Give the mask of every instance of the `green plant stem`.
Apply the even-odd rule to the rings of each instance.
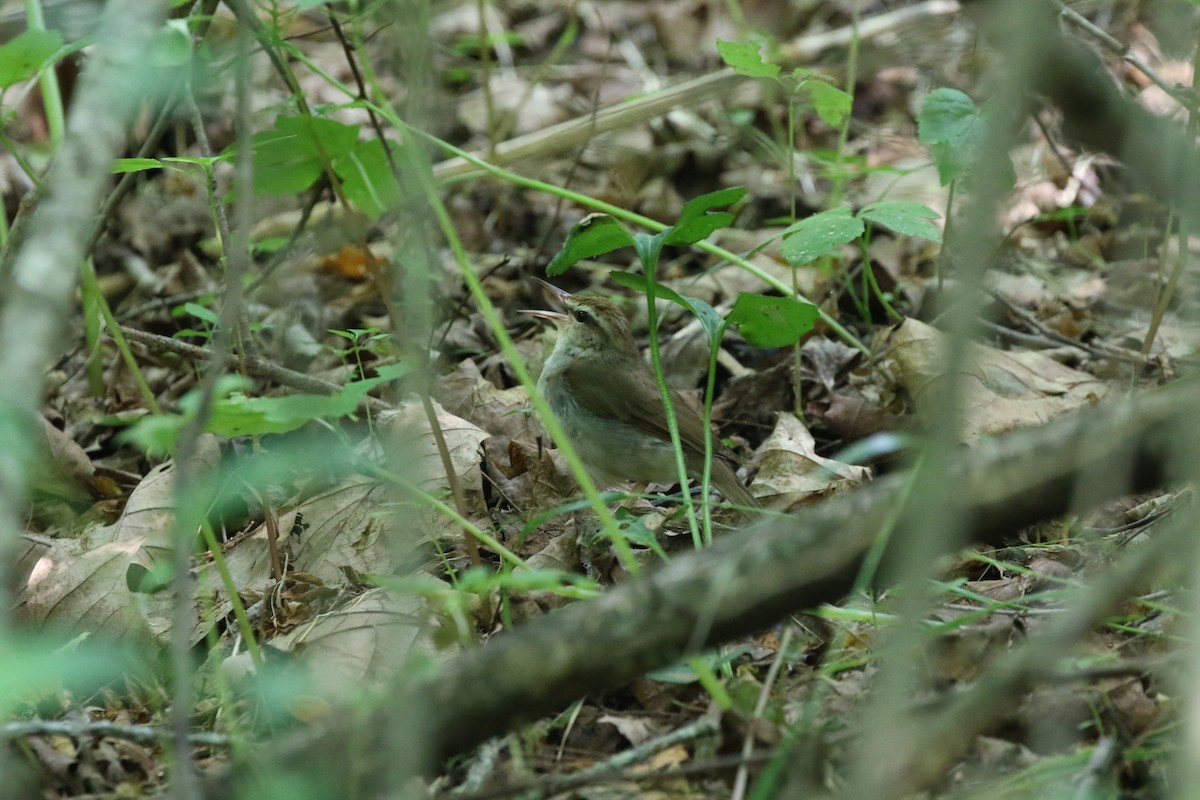
[[[707,660],[703,655],[696,655],[688,658],[688,663],[695,673],[699,682],[719,708],[723,711],[729,711],[733,706],[733,701],[725,687],[721,682]]]
[[[688,489],[689,479],[670,388],[663,372],[658,337],[659,322],[657,313],[655,289],[657,284],[656,277],[658,258],[661,251],[661,241],[659,237],[653,237],[654,245],[645,252],[641,246],[635,247],[642,260],[646,281],[646,295],[649,335],[649,348],[651,363],[662,401],[674,453],[684,506],[694,544],[698,550],[703,542],[693,500]],[[711,468],[706,457],[705,472]]]
[[[704,426],[704,467],[701,484],[701,496],[703,519],[703,531],[706,546],[712,544],[711,503],[709,499],[711,480],[711,469],[713,454],[713,448],[711,421],[712,404],[714,398],[717,361],[720,349],[720,342],[724,334],[724,325],[720,334],[710,347],[702,414]]]
[[[852,593],[865,593],[874,582],[885,551],[903,516],[909,505],[911,496],[917,484],[917,479],[926,458],[926,451],[922,451],[896,495],[896,500],[890,506],[886,520],[880,529],[869,552],[865,555]]]
[[[16,144],[7,134],[0,130],[0,145],[15,161],[25,177],[30,181],[35,193],[40,194],[43,190],[42,176],[29,161],[24,154],[21,147]]]
[[[865,282],[869,291],[875,296],[891,319],[896,322],[902,322],[905,318],[898,313],[884,295],[878,284],[869,255],[869,243],[870,231],[864,237],[860,237],[859,242],[861,257],[861,263]],[[869,302],[866,309],[869,315]]]
[[[845,181],[844,162],[849,128],[853,113],[848,113],[843,120],[838,132],[838,140],[834,158],[833,184],[829,202],[830,208],[841,204],[844,193]],[[854,0],[851,4],[851,35],[848,48],[847,60],[846,93],[852,97],[854,96],[857,77],[860,18],[859,0]]]
[[[494,551],[504,560],[515,567],[530,568],[526,562],[485,531],[460,514],[456,509],[433,496],[402,476],[375,464],[363,464],[362,468],[374,476],[385,480],[402,489],[416,501],[433,509],[444,515],[460,526],[469,534]]]
[[[94,397],[102,397],[106,392],[104,377],[104,363],[101,357],[100,337],[102,329],[102,317],[98,308],[104,297],[95,282],[81,280],[80,292],[81,298],[81,308],[83,316],[86,357],[86,368],[89,396]],[[91,259],[85,259],[89,264]]]
[[[310,119],[314,117],[304,92],[291,67],[290,60],[279,57],[275,47],[286,50],[290,57],[297,57],[298,51],[290,42],[273,40],[245,0],[225,0],[241,25],[252,33],[291,93],[291,97],[302,117]],[[351,207],[345,197],[341,179],[332,167],[332,162],[319,136],[311,135],[307,144],[316,150],[326,178],[329,182],[331,190],[343,207]],[[359,99],[344,85],[339,82],[336,87],[350,95],[352,99]]]
[[[944,244],[939,253],[935,263],[937,287],[939,293],[943,291],[945,273],[944,264],[946,255],[949,251],[948,246],[951,240],[952,214],[958,180],[954,179],[949,183],[945,216],[945,224],[943,228],[943,240]]]
[[[494,155],[496,140],[502,136],[496,113],[495,102],[491,87],[493,75],[493,65],[490,29],[486,22],[488,6],[487,0],[476,0],[476,12],[480,33],[479,49],[480,77],[480,87],[484,100],[488,148],[489,157]]]
[[[795,171],[795,103],[789,99],[787,114],[788,135],[786,153],[788,161],[790,208],[790,219],[797,220],[797,185]],[[801,344],[798,340],[793,346],[793,377],[794,413],[803,422],[802,366]],[[791,294],[796,297],[801,297],[798,284],[798,269],[791,269]]]
[[[383,116],[406,133],[433,144],[451,155],[459,157],[488,174],[517,186],[543,192],[638,225],[656,233],[665,230],[668,226],[655,220],[582,194],[518,174],[494,165],[435,136],[400,121],[395,114],[370,101],[362,101],[367,106]],[[775,277],[767,273],[745,258],[709,242],[702,241],[695,244],[698,248],[738,266],[785,296],[793,297],[799,301],[817,305]],[[866,355],[870,355],[870,349],[848,330],[823,310],[819,309],[821,320],[845,343]],[[294,56],[326,81],[352,99],[358,99],[355,92],[297,51]]]
[[[139,392],[148,409],[155,415],[160,415],[162,411],[130,348],[123,333],[99,287],[91,258],[86,258],[81,268],[81,283],[84,296],[92,298],[96,307],[103,319],[106,327],[130,373]],[[98,350],[90,357],[98,358]],[[93,343],[89,341],[89,347],[94,347]]]
[[[53,63],[43,71],[39,78],[44,111],[51,144],[56,153],[65,135],[65,116],[61,92]],[[24,0],[28,29],[39,31],[45,30],[45,23],[40,0]]]
[[[253,632],[245,607],[239,595],[239,589],[230,572],[220,545],[209,522],[205,520],[200,524],[202,535],[212,557],[212,564],[216,569],[230,601],[237,626],[253,663],[257,668],[263,664],[262,654]]]

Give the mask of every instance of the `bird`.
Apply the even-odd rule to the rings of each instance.
[[[526,310],[521,313],[552,321],[559,326],[559,335],[536,384],[596,484],[606,487],[626,481],[669,484],[678,480],[678,470],[661,393],[653,371],[638,351],[628,320],[615,303],[600,297],[575,295],[539,279],[547,298],[561,305],[565,311]],[[703,472],[705,420],[672,388],[670,392],[688,476],[698,480]],[[758,500],[742,485],[735,472],[737,457],[714,434],[712,438],[711,481],[726,500],[744,510],[762,508]]]

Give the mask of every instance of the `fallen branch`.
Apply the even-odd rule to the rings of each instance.
[[[904,477],[894,476],[791,517],[764,522],[613,589],[601,597],[528,624],[415,679],[397,685],[369,711],[351,713],[282,741],[270,759],[258,761],[255,771],[262,768],[313,775],[335,792],[356,785],[366,797],[506,730],[560,708],[583,695],[622,684],[690,653],[763,628],[795,612],[841,599],[851,587],[885,517],[891,513]],[[1112,491],[1139,491],[1162,485],[1169,442],[1181,440],[1177,426],[1187,421],[1195,404],[1196,383],[1187,381],[1106,407],[1089,409],[990,443],[966,455],[949,479],[957,481],[955,496],[973,541],[988,542],[1040,520],[1078,510],[1075,482],[1098,463],[1110,465]],[[205,796],[223,796],[235,783],[229,774],[210,781]],[[903,537],[894,539],[890,548],[904,547]],[[1089,495],[1091,503],[1108,498]]]

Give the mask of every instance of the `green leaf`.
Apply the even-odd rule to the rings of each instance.
[[[745,196],[746,190],[740,186],[723,189],[696,197],[686,203],[681,211],[679,220],[665,232],[664,244],[675,246],[691,245],[706,238],[715,230],[730,225],[733,220],[733,215],[727,212],[715,212],[710,209],[733,205]]]
[[[32,78],[38,71],[63,45],[62,35],[58,31],[46,30],[28,30],[0,46],[0,88],[7,88],[15,84]]]
[[[925,99],[918,117],[918,142],[928,146],[937,167],[941,183],[945,185],[962,176],[974,160],[976,150],[983,138],[984,128],[979,110],[969,96],[957,89],[941,88],[930,93]]]
[[[171,454],[174,450],[175,444],[185,420],[176,414],[147,415],[117,435],[116,440],[123,444],[132,444],[150,456],[156,457]]]
[[[765,296],[741,292],[728,319],[730,323],[737,324],[742,335],[750,345],[761,347],[779,347],[794,344],[799,338],[812,329],[819,315],[819,309],[813,304],[799,302],[791,298]]]
[[[388,209],[396,206],[400,196],[399,187],[387,157],[383,141],[378,139],[357,142],[351,151],[333,162],[334,171],[342,180],[346,197],[372,220],[376,220]]]
[[[348,383],[340,392],[328,395],[297,394],[278,397],[250,397],[240,394],[233,394],[215,403],[206,430],[223,437],[288,433],[315,419],[344,417],[352,414],[370,389],[393,378],[385,376]]]
[[[94,634],[82,633],[69,642],[56,641],[49,636],[7,633],[0,640],[0,651],[6,655],[0,662],[0,711],[7,716],[18,702],[26,704],[39,702],[64,695],[89,697],[106,684],[131,678],[130,671],[145,672],[135,667],[134,654],[131,650],[89,640]]]
[[[335,419],[352,414],[371,388],[403,376],[409,371],[406,363],[401,362],[376,369],[377,377],[346,384],[341,391],[328,395],[297,394],[278,397],[247,397],[239,391],[247,382],[239,376],[227,376],[219,381],[211,414],[205,430],[224,437],[288,433],[315,419]],[[178,435],[188,420],[194,418],[199,406],[200,394],[193,390],[178,402],[183,414],[148,415],[117,436],[119,441],[132,443],[153,455],[173,452]]]
[[[701,323],[706,335],[710,349],[718,348],[728,323],[717,310],[705,301],[698,298],[687,297],[686,300]]]
[[[900,234],[917,237],[940,243],[942,239],[941,230],[929,220],[938,219],[941,215],[922,204],[908,201],[881,201],[867,206],[860,210],[859,217],[876,224],[882,225]]]
[[[179,317],[188,314],[212,325],[217,325],[220,320],[219,315],[207,307],[191,302],[186,302],[172,311],[172,317]]]
[[[303,192],[312,186],[322,174],[326,160],[332,162],[350,153],[357,142],[359,126],[349,126],[334,120],[320,118],[279,116],[272,129],[258,133],[253,138],[253,153],[255,161],[254,182],[256,193],[268,195],[283,195]]]
[[[126,586],[129,591],[136,594],[154,594],[162,591],[170,587],[174,572],[171,562],[158,563],[151,569],[137,563],[130,563],[126,570]]]
[[[863,234],[865,229],[861,219],[853,215],[848,207],[843,206],[817,213],[795,223],[786,230],[781,245],[781,251],[788,263],[794,266],[806,264],[834,251],[836,247],[852,241]]]
[[[604,254],[620,248],[633,245],[633,239],[627,228],[615,218],[607,214],[595,213],[587,216],[573,227],[562,247],[546,267],[546,274],[550,277],[560,275],[577,262]]]
[[[608,276],[613,282],[644,294],[646,293],[646,281],[644,276],[636,273],[628,272],[613,272]],[[685,298],[670,288],[660,283],[655,283],[655,297],[672,302],[688,310],[692,310],[691,306]]]
[[[199,166],[207,171],[212,169],[216,165],[223,161],[229,160],[228,154],[217,154],[219,155],[209,157],[189,156],[169,156],[162,159],[165,164],[170,164],[179,163]]]
[[[809,80],[804,85],[812,100],[814,108],[822,120],[834,128],[840,127],[851,112],[853,99],[851,95],[823,80]]]
[[[781,70],[779,66],[765,62],[760,54],[760,46],[755,43],[742,43],[718,40],[716,44],[722,60],[738,74],[749,77],[755,77],[776,78]]]
[[[692,664],[694,659],[700,659],[714,670],[720,669],[753,650],[749,647],[743,645],[734,647],[725,647],[719,652],[707,652],[692,656],[665,668],[647,673],[646,677],[655,681],[674,684],[688,684],[696,682],[699,678]]]
[[[193,48],[187,19],[170,19],[156,32],[149,49],[150,62],[157,66],[168,67],[181,66],[191,61]]]
[[[929,93],[925,99],[918,117],[919,128],[918,139],[920,144],[953,143],[967,136],[971,128],[979,121],[979,112],[973,100],[967,95],[959,90],[948,88],[940,88]]]
[[[479,567],[471,567],[462,571],[455,582],[455,588],[459,591],[475,594],[486,594],[499,589],[519,593],[535,591],[556,591],[568,586],[596,591],[595,582],[579,574],[551,569],[524,570],[501,573]]]
[[[672,229],[668,228],[654,235],[644,232],[633,233],[633,245],[638,258],[647,274],[652,276],[656,274],[659,259],[664,241]]]
[[[659,282],[655,287],[655,297],[672,302],[686,309],[696,315],[704,328],[710,346],[718,345],[725,328],[725,321],[715,309],[706,302],[697,298],[683,296]],[[608,276],[613,282],[642,293],[646,293],[646,281],[643,275],[626,272],[613,272]]]
[[[120,158],[114,160],[111,171],[115,174],[119,174],[165,168],[165,164],[161,160],[150,158]]]

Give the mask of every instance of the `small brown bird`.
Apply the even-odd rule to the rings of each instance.
[[[538,387],[596,483],[606,487],[624,481],[673,484],[679,477],[662,398],[653,371],[638,352],[628,321],[615,304],[602,298],[575,296],[540,280],[548,298],[561,303],[566,312],[531,310],[523,313],[553,321],[560,326],[559,336],[538,380]],[[704,462],[704,420],[675,390],[670,391],[688,475],[699,480]],[[748,508],[762,507],[737,478],[735,454],[714,435],[711,481],[729,502]]]

